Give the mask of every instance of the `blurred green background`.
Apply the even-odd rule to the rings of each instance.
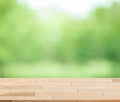
[[[95,78],[110,77],[120,77],[120,17],[120,3],[116,1],[117,2],[110,1],[112,2],[110,6],[98,6],[87,16],[83,18],[74,16],[68,13],[57,10],[53,7],[49,8],[42,12],[38,12],[31,8],[25,3],[23,3],[17,0],[0,0],[0,78],[11,77],[9,78],[17,77],[15,78],[24,77],[41,77],[48,78],[46,77],[53,78],[71,78],[71,77],[75,78],[79,77],[80,78],[92,78],[97,77]]]

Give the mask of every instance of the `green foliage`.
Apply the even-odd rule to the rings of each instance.
[[[120,40],[120,4],[118,3],[113,3],[112,6],[108,7],[99,7],[94,10],[91,15],[91,16],[85,19],[79,19],[71,16],[62,12],[55,11],[54,9],[50,9],[39,15],[34,11],[32,10],[26,5],[19,4],[16,0],[0,0],[0,65],[4,65],[12,63],[27,63],[40,61],[47,60],[64,63],[73,63],[78,62],[76,63],[88,62],[94,60],[106,60],[114,64],[115,63],[119,63],[120,61],[120,46],[119,48]]]
[[[3,63],[7,63],[13,61],[31,61],[41,59],[37,57],[40,57],[40,51],[39,49],[39,53],[38,50],[39,48],[40,50],[40,46],[39,42],[36,39],[38,38],[38,34],[40,35],[41,28],[39,20],[35,13],[27,7],[20,5],[17,4],[17,1],[13,0],[5,1],[7,0],[1,0],[0,3],[3,6],[0,6],[0,19],[1,17],[0,24],[0,62]],[[5,14],[3,14],[3,12],[4,10]]]

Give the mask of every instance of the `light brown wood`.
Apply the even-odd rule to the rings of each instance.
[[[2,100],[0,102],[10,102],[12,101],[8,101]]]
[[[101,100],[103,101],[99,100],[95,101],[97,100],[89,100],[85,101],[87,100],[75,101],[71,100],[73,101],[70,100],[66,101],[67,100],[61,101],[59,100],[55,101],[57,100],[52,101],[48,101],[36,100],[19,100],[17,101],[13,100],[15,101],[10,100],[12,101],[8,101],[2,100],[4,101],[0,101],[1,102],[120,102],[120,100]]]
[[[120,82],[120,78],[113,78],[112,81],[115,82]]]
[[[9,79],[11,78],[3,78],[5,79],[0,78],[0,100],[9,100],[7,101],[11,100],[14,102],[20,102],[18,101],[25,102],[22,100],[28,100],[28,102],[34,102],[38,100],[41,102],[50,102],[54,100],[54,102],[56,102],[55,100],[62,102],[62,101],[67,102],[67,100],[71,100],[71,102],[104,102],[103,100],[106,100],[105,102],[107,102],[107,100],[110,100],[113,102],[118,102],[116,101],[112,101],[113,100],[120,100],[120,80],[118,77],[117,79],[113,78],[114,79],[110,78],[74,78],[18,78],[20,79],[15,78]],[[0,101],[1,102],[8,102],[6,101]],[[32,101],[29,101],[30,100]],[[90,101],[91,100],[93,101]],[[97,100],[99,101],[96,101]]]
[[[31,100],[33,101],[29,100],[25,101],[27,100],[23,101],[10,101],[13,102],[120,102],[119,100],[107,100],[103,101],[99,100],[95,101],[97,100],[91,100],[85,101],[87,100],[77,101],[65,101],[67,100],[63,101],[57,101],[59,100],[55,101],[56,100],[52,101],[39,101]],[[7,101],[5,101],[5,102],[9,102]],[[3,102],[4,102],[4,101],[3,101]]]

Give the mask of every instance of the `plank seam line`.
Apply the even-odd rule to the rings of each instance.
[[[41,89],[43,89],[43,85],[41,85]]]
[[[72,81],[71,83],[71,87],[73,85]]]
[[[105,96],[105,93],[103,91],[102,95],[104,99]]]
[[[77,88],[77,93],[79,93],[79,88]]]
[[[54,100],[54,96],[52,94],[52,100]]]

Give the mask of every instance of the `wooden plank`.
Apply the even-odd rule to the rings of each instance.
[[[120,82],[120,78],[114,78],[113,77],[112,82]]]
[[[25,96],[23,97],[30,96],[35,96],[35,93],[29,93],[31,92],[27,93],[28,92],[20,93],[16,93],[18,92],[14,93],[0,93],[0,96],[14,96],[12,97],[17,96]]]
[[[62,101],[59,100],[55,101],[57,100],[53,101],[49,101],[37,100],[29,100],[25,101],[11,101],[14,102],[78,102],[76,101],[64,101],[66,100]]]
[[[98,100],[87,100],[75,101],[72,100],[72,101],[71,100],[67,101],[66,100],[62,101],[56,100],[58,101],[54,100],[56,101],[42,101],[38,100],[40,101],[36,100],[31,100],[33,101],[29,100],[26,101],[27,100],[25,100],[23,101],[13,101],[11,102],[120,102],[120,100],[102,100],[104,101]]]
[[[4,100],[1,100],[0,102],[12,102],[8,100],[6,100],[8,101]]]
[[[87,102],[87,100],[92,100],[92,101],[93,102],[93,100],[101,100],[103,102],[102,100],[120,100],[120,78],[80,78],[19,78],[21,79],[13,78],[3,78],[5,79],[0,78],[0,100],[14,100],[18,101],[25,100],[34,100],[49,101],[47,102],[59,100],[61,101],[63,100],[67,102],[67,100],[75,101],[79,100],[79,102]],[[110,101],[112,102],[114,101]]]

